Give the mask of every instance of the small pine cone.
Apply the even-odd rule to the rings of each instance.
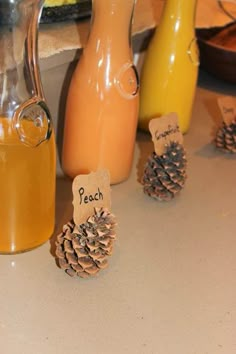
[[[112,253],[113,243],[116,238],[115,229],[115,225],[116,225],[114,216],[106,209],[102,208],[95,208],[95,214],[88,218],[86,222],[78,226],[71,222],[67,223],[63,228],[63,232],[57,236],[56,249],[56,254],[60,268],[64,269],[66,273],[72,276],[79,276],[83,278],[97,274],[100,269],[104,269],[109,264],[107,259]]]
[[[217,147],[225,152],[235,153],[236,151],[236,119],[234,119],[231,124],[227,125],[224,121],[223,124],[223,126],[219,129],[217,133],[215,142]]]
[[[185,151],[182,145],[176,142],[171,142],[167,146],[164,155],[158,156],[154,151],[149,158],[146,164],[143,177],[144,193],[152,197],[161,201],[168,201],[172,199],[183,187],[185,183],[186,179],[186,167],[187,163],[186,158]]]

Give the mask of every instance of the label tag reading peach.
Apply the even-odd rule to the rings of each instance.
[[[149,124],[149,129],[151,133],[152,137],[152,140],[154,144],[154,149],[157,155],[161,155],[165,152],[166,144],[170,143],[172,141],[178,142],[180,144],[184,143],[183,142],[183,136],[181,132],[180,131],[178,123],[178,117],[176,113],[170,113],[168,114],[163,116],[159,118],[152,119]]]
[[[100,170],[86,175],[80,175],[76,177],[73,182],[72,188],[73,194],[73,203],[74,209],[73,218],[76,225],[79,225],[87,221],[90,216],[94,214],[94,207],[101,207],[108,208],[110,211],[111,205],[110,176],[108,170]]]
[[[232,122],[236,117],[236,100],[232,97],[228,96],[226,97],[218,98],[218,104],[221,111],[222,116],[224,121],[226,125],[230,125]]]

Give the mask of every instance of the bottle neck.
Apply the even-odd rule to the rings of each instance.
[[[130,43],[132,21],[134,8],[136,0],[93,0],[92,5],[92,18],[91,29],[88,42],[97,42],[102,40],[115,42],[120,43],[121,41],[126,43]]]
[[[166,0],[165,3],[162,17],[161,22],[165,22],[165,21],[169,20],[174,22],[179,21],[179,24],[182,28],[192,26],[190,27],[194,28],[195,20],[196,8],[197,0]]]

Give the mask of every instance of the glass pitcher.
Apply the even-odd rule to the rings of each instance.
[[[37,44],[38,36],[38,23],[41,13],[43,1],[35,0],[0,0],[0,46],[1,50],[0,61],[0,201],[0,253],[15,253],[24,251],[34,248],[49,239],[54,229],[55,192],[55,143],[51,117],[44,97],[39,73]]]

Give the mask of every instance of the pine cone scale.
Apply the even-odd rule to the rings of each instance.
[[[236,151],[236,117],[232,122],[232,123],[228,125],[227,125],[224,121],[222,126],[218,131],[216,135],[215,141],[216,147],[225,152],[235,153]]]
[[[78,263],[78,258],[74,252],[72,253],[67,253],[66,251],[66,258],[68,262],[68,263],[73,265]]]

